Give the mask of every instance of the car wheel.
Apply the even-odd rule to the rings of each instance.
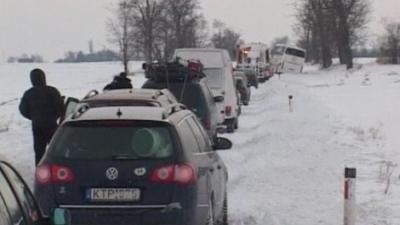
[[[210,199],[209,204],[209,209],[206,225],[216,225],[215,220],[214,209],[214,205],[212,199]]]
[[[225,195],[223,205],[223,214],[221,219],[218,224],[219,225],[228,225],[228,204],[227,193],[225,193]]]
[[[248,106],[249,104],[249,102],[247,101],[243,103],[244,106]]]
[[[233,119],[229,119],[227,123],[226,122],[227,129],[227,133],[234,133],[235,127],[235,120]]]
[[[239,119],[237,118],[235,119],[234,120],[234,129],[238,129],[239,127]]]

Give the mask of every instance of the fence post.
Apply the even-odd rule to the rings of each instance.
[[[345,173],[344,194],[344,225],[355,225],[356,215],[356,198],[355,194],[356,190],[356,168],[345,168]]]

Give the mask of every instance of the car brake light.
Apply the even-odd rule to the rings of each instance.
[[[232,107],[230,106],[226,106],[225,108],[225,112],[226,116],[230,116],[232,112]]]
[[[201,121],[203,125],[206,130],[210,130],[211,128],[211,123],[210,118],[203,118]]]
[[[73,181],[74,179],[74,175],[71,169],[65,166],[53,165],[40,165],[36,170],[36,178],[38,183],[43,185],[47,184],[51,184],[68,183]]]
[[[169,184],[174,183],[181,185],[187,185],[195,183],[197,179],[195,171],[192,165],[188,164],[177,164],[175,165],[169,165],[158,168],[153,171],[150,177],[150,180],[154,182],[161,183]]]

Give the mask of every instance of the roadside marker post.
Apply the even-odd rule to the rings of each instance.
[[[344,194],[344,225],[355,225],[356,215],[356,198],[355,194],[356,188],[356,168],[345,168],[345,173]]]
[[[289,104],[289,112],[293,112],[293,104],[292,106],[293,96],[291,95],[288,96]]]

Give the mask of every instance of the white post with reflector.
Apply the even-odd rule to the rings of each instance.
[[[289,103],[289,112],[293,112],[293,95],[289,95],[288,97]]]
[[[356,198],[355,194],[356,188],[356,169],[354,168],[345,168],[345,173],[344,194],[344,225],[355,225],[356,215]]]

